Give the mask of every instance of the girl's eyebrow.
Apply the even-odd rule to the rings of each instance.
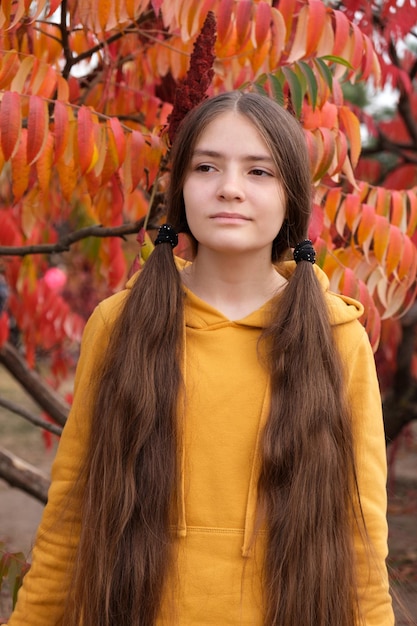
[[[224,158],[223,154],[219,152],[207,149],[196,149],[193,153],[192,157],[201,157],[220,158]],[[241,159],[244,161],[248,161],[264,162],[273,163],[272,158],[267,154],[254,155],[248,154]]]

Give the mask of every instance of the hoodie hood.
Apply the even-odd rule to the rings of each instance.
[[[328,307],[330,322],[333,326],[350,322],[361,317],[364,312],[364,307],[359,301],[344,295],[334,293],[330,289],[330,283],[328,277],[321,268],[314,264],[313,268],[316,276],[323,290]],[[199,328],[215,326],[219,324],[231,322],[217,310],[206,303],[186,288],[184,288],[193,305],[192,310],[187,314],[186,327]],[[264,328],[266,321],[266,311],[263,307],[235,323],[244,326]],[[290,280],[296,268],[295,261],[286,261],[275,266],[277,270],[285,279]],[[175,256],[176,265],[180,271],[191,263]],[[136,280],[140,272],[136,272],[126,283],[126,288],[130,289]]]

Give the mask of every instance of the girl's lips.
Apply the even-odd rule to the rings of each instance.
[[[249,218],[241,214],[237,213],[220,212],[211,216],[212,219],[223,219],[238,220],[242,220],[249,221]]]

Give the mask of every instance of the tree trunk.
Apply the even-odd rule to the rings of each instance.
[[[11,487],[15,487],[34,497],[44,504],[47,502],[47,494],[50,482],[48,478],[38,469],[12,453],[0,447],[0,475]]]

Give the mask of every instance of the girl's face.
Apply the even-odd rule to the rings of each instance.
[[[254,126],[246,117],[232,111],[221,114],[208,125],[196,143],[184,184],[183,192],[187,221],[192,234],[198,242],[198,250],[204,247],[217,252],[237,253],[260,252],[271,257],[272,243],[279,231],[285,218],[286,206],[285,195],[267,144]]]

